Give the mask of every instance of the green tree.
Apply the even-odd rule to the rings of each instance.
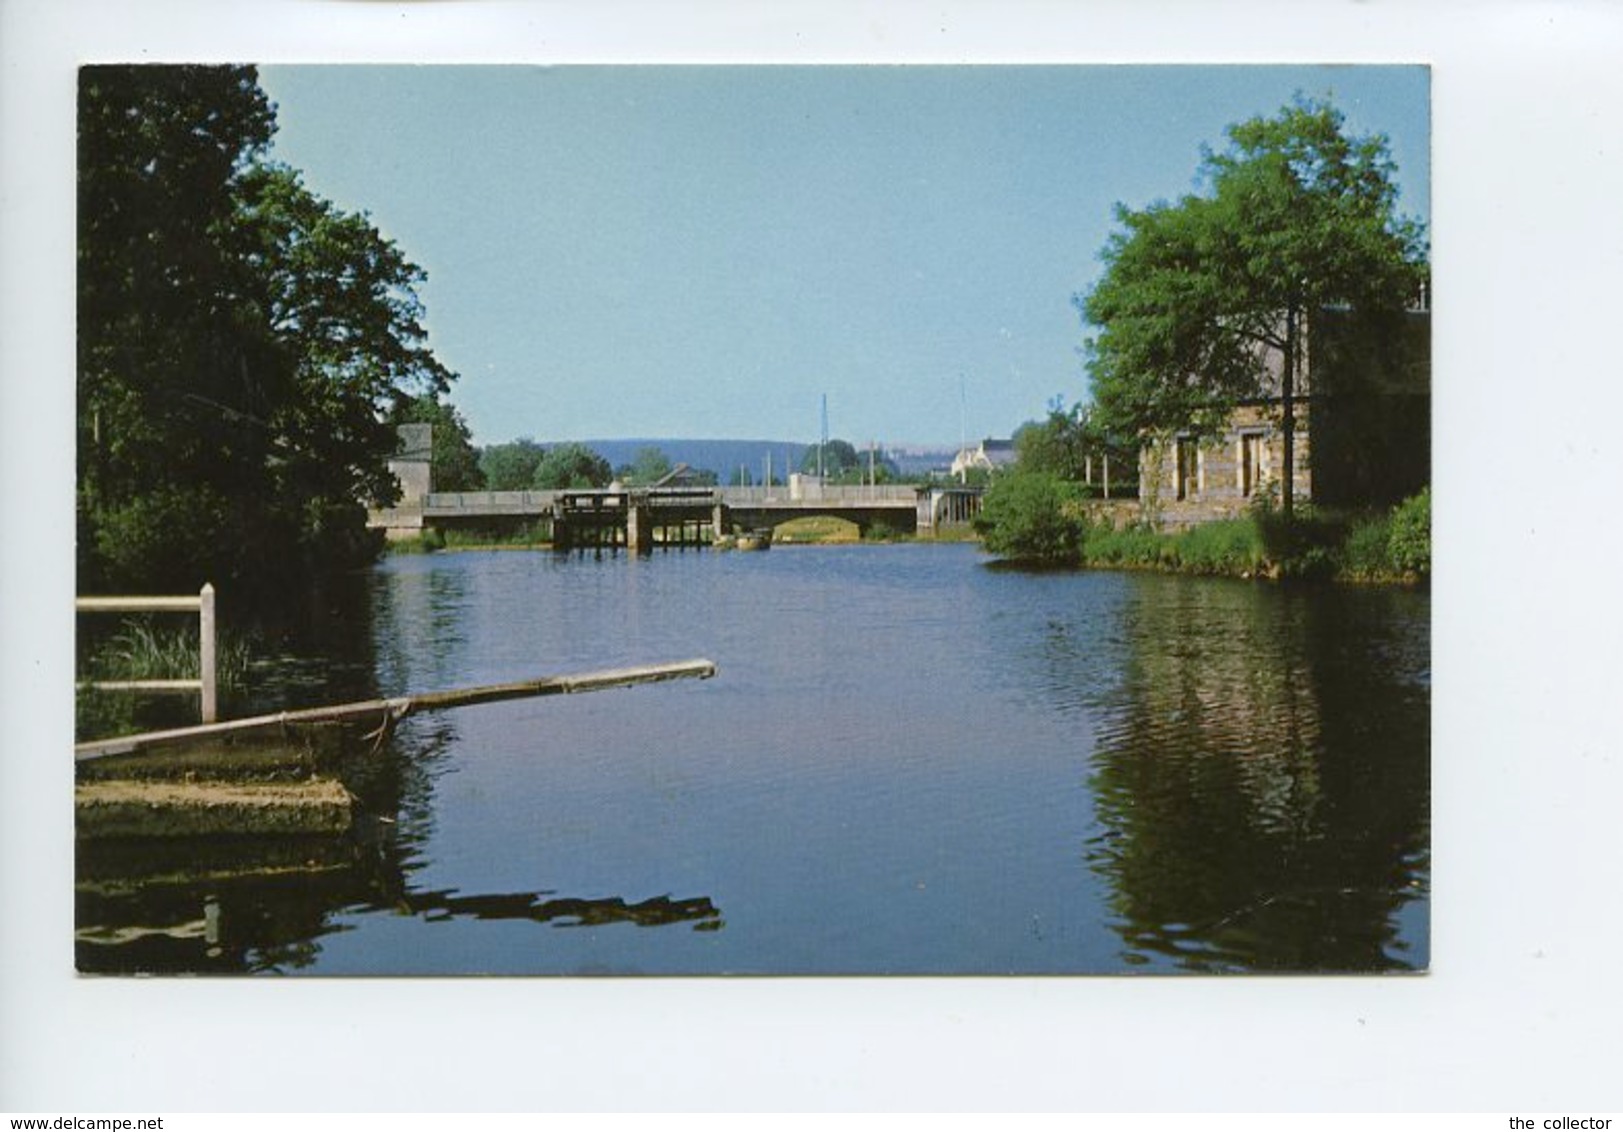
[[[531,438],[521,437],[511,442],[485,446],[480,452],[479,465],[488,489],[494,491],[517,491],[529,489],[535,484],[537,468],[546,451]]]
[[[618,470],[618,478],[627,485],[644,486],[654,484],[672,472],[673,465],[668,455],[657,446],[643,446],[637,452],[632,462]]]
[[[1029,422],[1015,431],[1014,439],[1019,466],[1022,470],[1048,473],[1064,480],[1079,481],[1086,477],[1089,448],[1081,417],[1077,412],[1064,410],[1060,398],[1056,397],[1050,404],[1048,418],[1039,422]]]
[[[1080,495],[1076,486],[1050,473],[1019,470],[994,477],[982,500],[982,510],[974,522],[989,552],[1018,561],[1069,563],[1079,560],[1083,529],[1081,520],[1071,514]]]
[[[250,520],[275,443],[269,417],[286,394],[286,372],[268,330],[241,292],[237,267],[217,237],[235,219],[237,183],[271,138],[274,118],[251,69],[88,66],[79,71],[77,359],[79,568],[83,587],[162,585],[194,588],[203,581],[233,582],[255,558],[258,525]]]
[[[470,431],[458,410],[450,403],[431,396],[405,396],[398,400],[391,414],[391,424],[426,423],[433,427],[431,460],[435,490],[451,492],[476,491],[486,488],[486,477],[480,462],[480,452],[472,444]]]
[[[557,445],[545,453],[535,471],[532,486],[541,490],[600,488],[607,486],[613,479],[613,470],[604,458],[592,449],[574,441]]]
[[[1425,241],[1421,225],[1396,214],[1395,169],[1384,137],[1348,138],[1342,115],[1327,103],[1300,101],[1271,118],[1258,118],[1230,127],[1228,152],[1206,155],[1201,169],[1210,191],[1137,211],[1117,206],[1122,231],[1112,236],[1104,251],[1105,274],[1089,294],[1076,300],[1087,321],[1100,329],[1089,345],[1093,394],[1102,424],[1116,434],[1131,436],[1188,429],[1209,435],[1219,430],[1238,402],[1269,390],[1278,398],[1284,453],[1282,505],[1288,515],[1293,501],[1295,411],[1307,327],[1320,311],[1335,308],[1350,312],[1374,341],[1393,326],[1425,275]]]
[[[448,389],[453,377],[427,348],[422,306],[414,290],[427,276],[362,215],[343,212],[306,189],[295,172],[281,165],[253,165],[240,180],[238,212],[223,236],[247,270],[248,285],[288,368],[289,392],[270,416],[279,456],[271,466],[271,498],[285,510],[310,563],[354,564],[354,552],[340,552],[338,545],[364,527],[364,501],[392,501],[397,486],[386,465],[398,442],[391,416],[401,399],[433,401]]]
[[[874,482],[879,484],[892,483],[900,478],[899,470],[890,458],[874,453],[871,460],[869,452],[859,450],[850,442],[840,439],[832,439],[822,446],[821,465],[825,481],[835,484],[868,484],[871,475]],[[819,467],[819,445],[812,445],[803,454],[800,470],[803,474],[816,474]]]
[[[817,474],[820,468],[827,479],[836,480],[844,473],[857,467],[860,459],[855,448],[850,442],[838,438],[821,445],[813,445],[807,448],[801,461],[800,472],[804,474]]]
[[[342,213],[304,188],[291,170],[261,160],[276,123],[252,67],[101,66],[80,71],[78,304],[79,516],[81,586],[192,588],[206,580],[242,591],[272,592],[292,579],[358,564],[377,552],[380,539],[365,528],[364,500],[391,498],[395,486],[385,467],[396,440],[386,416],[400,397],[441,394],[453,379],[427,349],[415,287],[424,276],[362,216]]]
[[[1078,407],[1066,411],[1057,396],[1051,403],[1048,419],[1038,422],[1029,422],[1016,431],[1014,438],[1020,470],[1050,474],[1063,480],[1104,488],[1107,477],[1111,487],[1123,494],[1130,493],[1137,478],[1137,445],[1106,432],[1093,412]]]

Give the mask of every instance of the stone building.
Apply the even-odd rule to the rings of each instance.
[[[1347,312],[1328,310],[1313,319],[1305,335],[1305,360],[1296,382],[1293,491],[1295,501],[1347,507],[1388,505],[1416,492],[1430,481],[1430,310],[1416,307],[1373,338],[1367,333],[1354,336]],[[1222,433],[1213,439],[1182,432],[1147,442],[1140,454],[1140,504],[1143,517],[1163,530],[1244,515],[1260,498],[1279,498],[1285,467],[1281,421],[1280,361],[1272,357],[1259,397],[1239,403]]]

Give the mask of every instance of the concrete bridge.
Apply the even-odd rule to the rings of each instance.
[[[371,512],[368,525],[385,530],[393,538],[405,538],[431,528],[474,527],[542,521],[552,523],[555,544],[566,546],[620,546],[644,550],[657,542],[669,545],[700,545],[736,528],[759,529],[810,516],[832,516],[853,522],[865,533],[879,524],[901,533],[929,533],[970,522],[979,509],[980,490],[960,487],[899,485],[839,486],[800,482],[788,487],[669,487],[550,491],[427,493],[393,508]]]

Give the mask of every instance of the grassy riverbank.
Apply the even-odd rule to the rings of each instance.
[[[186,627],[159,624],[151,616],[139,615],[110,630],[81,635],[78,645],[78,680],[82,683],[97,681],[194,680],[199,678],[200,652],[196,623]],[[75,741],[132,733],[147,728],[196,722],[197,701],[195,694],[161,694],[80,688],[75,698]],[[254,650],[247,639],[223,632],[216,644],[216,678],[221,692],[233,692],[244,685]]]
[[[550,524],[534,522],[510,531],[469,530],[426,528],[420,534],[410,538],[391,540],[386,544],[386,553],[390,555],[419,554],[450,550],[530,549],[545,549],[551,546]]]
[[[1417,583],[1430,575],[1430,489],[1388,511],[1328,512],[1303,504],[1291,518],[1264,504],[1242,518],[1203,524],[1175,534],[1137,525],[1119,527],[1091,518],[1085,505],[1061,481],[1031,475],[1012,478],[1003,491],[990,494],[978,525],[989,551],[1011,561],[1090,567],[1141,569],[1248,578],[1301,578],[1367,583]]]

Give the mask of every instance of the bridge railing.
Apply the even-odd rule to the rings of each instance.
[[[552,490],[525,491],[443,492],[430,493],[423,497],[423,508],[431,510],[454,510],[465,509],[489,511],[511,510],[518,511],[543,511],[550,509],[559,492]]]
[[[787,486],[722,487],[718,489],[723,502],[731,506],[744,506],[795,503],[818,503],[853,506],[868,504],[913,504],[917,497],[917,489],[912,485],[826,485],[805,487],[797,491]]]
[[[212,584],[205,584],[197,596],[90,596],[75,598],[75,609],[81,613],[173,612],[197,613],[199,619],[199,678],[194,680],[85,681],[81,686],[105,691],[183,692],[198,691],[200,698],[200,713],[202,723],[214,723],[217,718],[217,686],[215,591]]]

